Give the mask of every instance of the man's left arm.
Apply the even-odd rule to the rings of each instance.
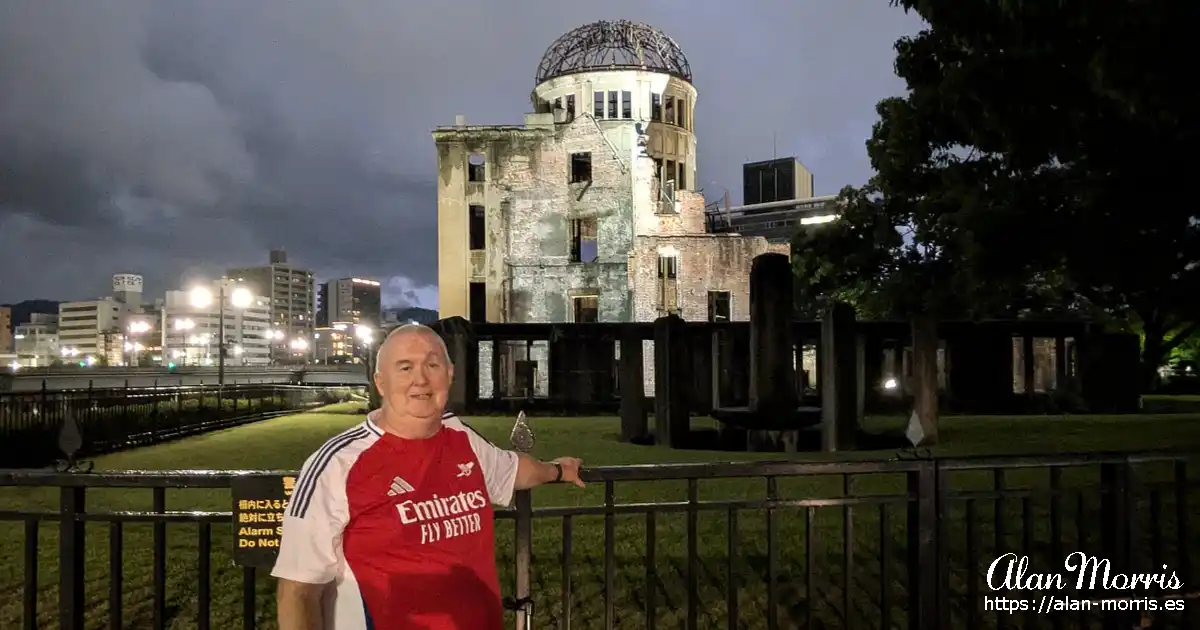
[[[529,489],[543,484],[560,482],[571,483],[579,487],[584,487],[584,483],[579,477],[581,462],[578,458],[564,457],[548,462],[544,462],[525,454],[518,454],[518,461],[515,484],[515,489],[520,490]]]
[[[483,471],[490,500],[494,504],[506,506],[510,504],[515,491],[527,489],[548,483],[561,482],[574,484],[582,488],[584,484],[579,478],[579,471],[582,464],[579,459],[566,457],[544,462],[527,455],[499,448],[460,420],[455,418],[442,421],[466,432]]]

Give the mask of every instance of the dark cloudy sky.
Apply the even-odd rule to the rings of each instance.
[[[690,60],[697,88],[698,182],[714,200],[728,187],[739,203],[741,162],[772,157],[773,135],[780,155],[797,155],[816,175],[817,194],[829,194],[870,176],[863,144],[874,122],[874,103],[903,89],[892,69],[894,40],[921,28],[920,21],[880,0],[608,0],[598,3],[535,0],[432,2],[408,0],[200,0],[0,0],[0,303],[33,298],[79,299],[108,293],[111,273],[132,272],[146,275],[148,297],[229,266],[265,263],[268,248],[285,247],[293,261],[314,268],[320,280],[349,275],[380,277],[389,304],[436,305],[435,151],[429,131],[462,113],[473,123],[515,123],[528,110],[535,69],[546,45],[575,26],[602,19],[630,19],[658,26],[678,41]]]

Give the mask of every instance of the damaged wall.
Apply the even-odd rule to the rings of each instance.
[[[660,310],[660,287],[658,273],[659,256],[676,256],[678,261],[677,280],[680,315],[685,321],[708,321],[708,291],[729,291],[731,300],[731,321],[745,321],[749,319],[749,274],[753,258],[767,252],[789,253],[789,244],[769,244],[765,238],[718,234],[696,234],[671,236],[636,237],[630,256],[630,285],[633,292],[634,310],[637,321],[652,321],[663,314]]]

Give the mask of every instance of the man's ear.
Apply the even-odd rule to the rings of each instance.
[[[453,382],[454,374],[454,365],[450,362],[448,365],[448,375],[449,381]]]
[[[378,372],[375,372],[372,377],[374,381],[375,385],[377,391],[381,392],[385,391],[384,384],[384,379],[382,374]]]

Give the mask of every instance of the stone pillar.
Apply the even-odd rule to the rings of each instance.
[[[823,320],[821,337],[821,371],[818,376],[818,382],[821,389],[822,445],[824,451],[830,452],[855,449],[855,439],[858,428],[859,394],[860,375],[859,370],[860,348],[854,310],[849,304],[835,303]]]
[[[746,368],[750,361],[750,330],[749,323],[738,322],[727,325],[728,334],[725,343],[726,352],[723,368],[728,376],[729,387],[722,395],[722,406],[749,406],[749,374]]]
[[[683,447],[690,431],[690,420],[686,395],[691,385],[688,373],[687,350],[687,339],[682,319],[674,314],[656,320],[654,325],[655,405],[655,424],[656,442],[675,448]]]
[[[640,327],[635,324],[623,324],[620,329],[620,347],[619,372],[621,438],[623,442],[641,441],[646,439],[648,431],[646,409],[645,383],[643,361],[643,343],[639,333]]]
[[[922,315],[912,319],[913,374],[914,380],[914,410],[910,420],[910,429],[906,432],[911,439],[918,435],[914,430],[919,427],[919,443],[914,445],[931,446],[937,444],[939,407],[938,374],[937,356],[939,347],[938,322],[933,316]]]
[[[475,407],[478,399],[479,386],[478,381],[478,348],[470,323],[461,316],[436,321],[430,326],[442,337],[454,368],[454,376],[450,389],[447,405],[450,410],[458,414],[470,413]]]
[[[766,253],[753,258],[750,276],[750,411],[762,413],[793,413],[798,406],[793,359],[794,348],[792,322],[793,300],[793,273],[788,256],[777,253]]]

